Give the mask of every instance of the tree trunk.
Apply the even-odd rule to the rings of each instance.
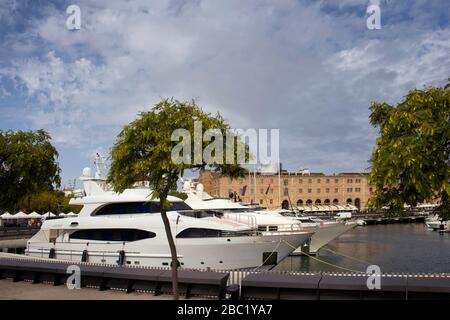
[[[171,253],[172,261],[172,280],[173,300],[179,300],[178,285],[178,274],[177,270],[178,266],[178,262],[176,248],[173,237],[171,232],[170,223],[167,216],[166,210],[164,207],[164,203],[166,200],[167,196],[161,196],[160,199],[161,215],[165,228],[166,234],[170,249]]]

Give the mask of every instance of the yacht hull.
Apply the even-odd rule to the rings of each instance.
[[[319,249],[327,244],[341,235],[354,228],[357,224],[353,222],[349,222],[343,223],[335,222],[337,223],[332,223],[321,226],[316,230],[311,239],[309,246],[309,254],[313,255],[317,253]],[[302,247],[300,247],[293,251],[292,255],[302,255]]]
[[[208,268],[225,270],[258,267],[271,262],[278,263],[287,256],[296,248],[310,239],[311,233],[304,232],[300,233],[268,233],[258,236],[254,236],[187,239],[177,239],[176,243],[179,260],[182,268]],[[26,254],[35,257],[49,258],[51,247],[55,249],[55,259],[81,262],[83,251],[87,251],[87,262],[111,265],[119,265],[119,252],[123,250],[125,254],[123,264],[130,266],[163,267],[170,267],[171,259],[170,251],[167,244],[156,245],[147,240],[130,243],[110,243],[90,242],[89,244],[80,242],[59,242],[54,243],[30,241],[27,247]]]

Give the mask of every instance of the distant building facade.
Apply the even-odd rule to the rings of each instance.
[[[293,206],[328,205],[343,205],[350,204],[362,209],[366,209],[368,201],[375,188],[368,183],[368,173],[342,173],[331,175],[319,173],[281,171],[281,174],[275,173],[270,174],[257,172],[250,172],[246,177],[235,179],[224,177],[217,173],[206,170],[201,172],[198,181],[204,185],[204,190],[214,197],[229,197],[230,193],[236,192],[241,201],[245,203],[254,203],[270,209],[283,208],[288,208],[291,202]]]

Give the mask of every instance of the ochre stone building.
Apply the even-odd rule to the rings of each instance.
[[[321,205],[340,205],[351,204],[361,209],[367,208],[367,203],[375,187],[368,185],[368,173],[343,173],[328,175],[321,173],[313,173],[291,172],[282,170],[280,175],[276,173],[272,174],[262,174],[258,172],[250,172],[245,178],[232,179],[224,177],[217,173],[206,170],[201,172],[198,181],[204,185],[204,190],[214,197],[229,197],[230,193],[236,192],[243,203],[255,203],[268,208],[273,209],[282,207],[287,208],[291,202],[294,206]]]

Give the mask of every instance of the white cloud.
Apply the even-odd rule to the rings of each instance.
[[[82,30],[73,32],[65,29],[65,11],[51,8],[43,19],[34,20],[24,39],[34,38],[32,45],[40,45],[45,55],[11,60],[11,65],[0,73],[23,85],[29,97],[29,117],[36,126],[48,128],[56,140],[64,146],[81,146],[86,150],[107,149],[122,125],[133,119],[137,112],[150,106],[162,97],[194,98],[210,112],[220,111],[234,127],[280,128],[283,162],[292,167],[306,166],[313,170],[348,170],[364,168],[372,146],[374,135],[366,120],[371,99],[396,100],[412,86],[441,81],[449,65],[449,29],[405,34],[405,25],[383,26],[382,34],[367,34],[364,13],[350,13],[341,17],[321,12],[322,2],[307,4],[291,1],[143,1],[78,1],[82,14]],[[345,6],[358,3],[347,0]]]

